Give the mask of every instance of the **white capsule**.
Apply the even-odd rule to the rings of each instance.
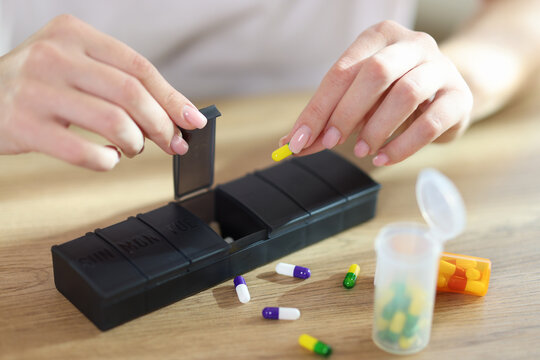
[[[238,296],[239,301],[243,303],[248,303],[250,300],[250,294],[246,284],[241,284],[236,287],[236,291]]]
[[[250,294],[247,286],[243,277],[242,276],[238,276],[234,278],[234,283],[237,295],[240,302],[245,303],[249,302],[250,300]]]
[[[275,268],[275,270],[278,274],[305,279],[309,278],[311,274],[310,269],[303,267],[295,265],[284,263],[278,263]]]
[[[300,310],[296,308],[292,308],[280,307],[279,310],[279,319],[286,320],[296,320],[300,318]]]
[[[284,263],[281,262],[276,265],[275,270],[278,274],[289,276],[293,276],[295,265]]]
[[[263,309],[262,314],[265,319],[282,320],[296,320],[300,318],[300,313],[299,309],[295,308],[277,307],[267,307]]]

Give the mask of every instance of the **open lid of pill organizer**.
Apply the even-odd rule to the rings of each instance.
[[[458,190],[451,180],[435,169],[428,168],[421,171],[416,182],[416,193],[417,201],[423,217],[430,227],[429,233],[442,242],[444,242],[458,235],[464,230],[466,222],[466,213],[464,203]]]
[[[189,145],[189,151],[184,155],[173,155],[173,168],[174,190],[176,199],[185,198],[204,189],[210,188],[213,184],[214,172],[215,146],[215,136],[216,120],[221,114],[215,106],[212,105],[199,110],[207,119],[207,125],[202,129],[198,129],[190,130],[180,129],[183,137]]]

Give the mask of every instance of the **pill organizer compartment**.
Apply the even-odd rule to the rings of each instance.
[[[382,228],[375,241],[377,260],[375,278],[375,302],[372,338],[376,345],[385,351],[396,354],[410,354],[422,350],[429,342],[432,321],[434,300],[439,261],[444,242],[460,234],[465,227],[465,210],[461,196],[450,180],[436,170],[426,169],[420,173],[416,186],[417,200],[423,216],[429,226],[418,223],[397,223],[388,225]]]
[[[213,181],[215,118],[220,115],[214,106],[200,110],[209,120],[204,130],[182,131],[190,146],[188,154],[173,159],[175,201],[152,211],[129,218],[121,222],[52,248],[54,275],[56,288],[99,328],[105,330],[162,307],[239,275],[367,220],[374,216],[378,185],[360,170],[339,156],[328,151],[283,162],[275,166],[252,173],[209,190]],[[233,238],[228,243],[224,238]]]

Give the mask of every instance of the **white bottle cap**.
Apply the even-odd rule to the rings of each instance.
[[[421,171],[416,182],[416,193],[417,201],[423,217],[429,226],[429,234],[442,243],[458,235],[464,230],[466,222],[466,212],[463,200],[459,192],[453,183],[448,178],[438,171],[434,169],[429,168]]]

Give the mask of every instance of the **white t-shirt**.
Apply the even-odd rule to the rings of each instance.
[[[408,27],[412,25],[416,8],[416,0],[202,0],[191,1],[165,0],[156,1],[131,0],[0,0],[0,54],[7,52],[59,14],[70,13],[100,30],[121,40],[152,61],[173,86],[190,98],[198,98],[279,91],[291,91],[315,88],[333,63],[364,29],[385,19],[392,19]]]

